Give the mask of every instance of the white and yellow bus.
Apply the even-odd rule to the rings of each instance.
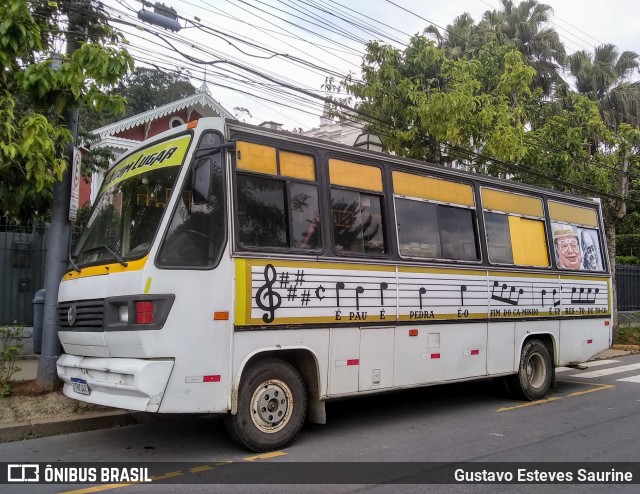
[[[490,377],[502,377],[513,395],[530,401],[544,397],[551,387],[555,366],[584,362],[611,344],[611,282],[600,203],[533,187],[221,119],[202,119],[152,138],[123,157],[106,175],[85,231],[75,248],[72,267],[62,280],[59,295],[59,336],[65,351],[56,364],[66,395],[84,401],[126,409],[165,413],[223,413],[229,433],[249,450],[266,451],[288,445],[306,421],[324,423],[326,400],[407,388]]]

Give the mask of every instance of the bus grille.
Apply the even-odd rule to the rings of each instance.
[[[72,301],[63,302],[58,304],[58,326],[60,330],[91,331],[100,331],[104,330],[104,299],[94,299],[90,300]],[[73,308],[75,308],[75,320],[70,314],[70,308],[73,314]],[[69,324],[71,320],[74,324]]]

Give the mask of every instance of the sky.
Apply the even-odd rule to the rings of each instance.
[[[279,122],[288,130],[299,128],[307,130],[319,126],[323,103],[320,98],[326,95],[323,85],[329,75],[338,80],[351,72],[357,79],[365,42],[374,39],[402,48],[413,34],[420,33],[431,23],[441,30],[466,11],[477,22],[485,11],[499,8],[498,0],[165,0],[165,4],[177,10],[183,28],[176,34],[146,24],[147,29],[158,34],[149,34],[122,23],[116,25],[123,30],[129,42],[129,49],[139,65],[155,65],[164,70],[180,71],[196,86],[206,85],[213,97],[238,118],[256,124],[266,121]],[[640,0],[547,0],[554,10],[551,25],[558,33],[568,52],[587,50],[604,43],[616,44],[620,52],[629,50],[640,53]],[[112,18],[140,24],[135,16],[142,5],[134,0],[106,0]],[[200,27],[196,29],[188,20],[195,19]],[[303,94],[293,88],[303,89]]]

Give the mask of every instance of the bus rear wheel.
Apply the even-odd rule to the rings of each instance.
[[[304,424],[307,408],[307,394],[303,379],[295,368],[287,362],[276,359],[266,359],[252,366],[246,371],[240,382],[237,411],[236,415],[228,414],[225,418],[225,426],[231,437],[246,448],[256,452],[266,452],[285,447],[291,442]]]
[[[547,347],[540,340],[532,339],[526,342],[523,347],[521,353],[521,357],[517,374],[507,377],[505,383],[507,388],[512,395],[517,398],[531,401],[541,399],[547,394],[550,389],[553,376],[553,370],[551,358]]]

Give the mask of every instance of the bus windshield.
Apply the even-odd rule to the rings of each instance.
[[[113,167],[106,176],[87,224],[74,252],[74,261],[78,266],[102,262],[122,262],[143,257],[148,252],[168,203],[191,139],[191,135],[184,135],[144,149],[128,156]]]

